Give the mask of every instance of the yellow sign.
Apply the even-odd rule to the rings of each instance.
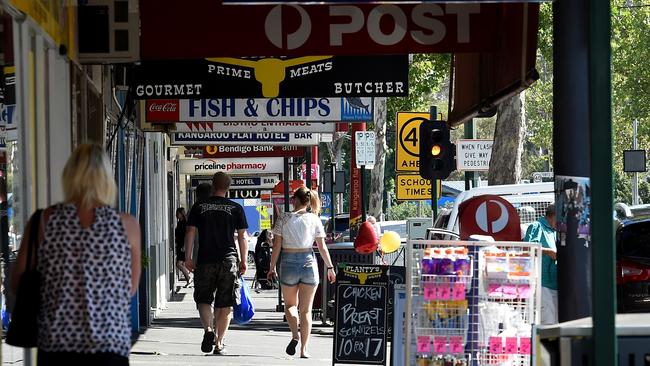
[[[423,119],[429,119],[429,113],[419,112],[397,112],[396,135],[396,158],[395,169],[399,172],[419,172],[419,126]]]
[[[269,219],[261,219],[260,222],[260,229],[263,230],[270,230],[271,228],[271,220]]]
[[[396,200],[431,200],[431,184],[430,180],[422,178],[419,174],[397,174],[396,191]],[[437,198],[441,197],[442,193],[441,185],[441,181],[437,179]]]
[[[207,58],[208,61],[216,62],[236,66],[251,68],[254,70],[254,76],[257,81],[262,84],[262,93],[265,98],[274,98],[278,96],[280,83],[286,78],[286,68],[315,62],[331,58],[333,56],[305,56],[291,59],[265,58],[258,60],[251,60],[225,57],[217,58]]]

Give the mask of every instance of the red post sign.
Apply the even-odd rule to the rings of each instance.
[[[525,16],[520,4],[451,4],[420,3],[416,4],[353,4],[307,5],[284,4],[249,6],[235,6],[212,0],[194,0],[190,2],[162,0],[140,0],[141,30],[141,55],[143,60],[217,57],[330,55],[366,55],[453,52],[479,52],[492,50],[496,47],[499,34],[503,33],[504,9],[516,7],[519,12],[516,16]]]
[[[516,210],[507,200],[495,195],[482,195],[473,198],[462,203],[459,208],[459,222],[461,239],[466,240],[472,235],[477,235],[490,236],[497,241],[520,241],[522,237],[519,216]]]

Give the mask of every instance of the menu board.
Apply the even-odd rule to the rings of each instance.
[[[339,268],[337,276],[336,303],[336,313],[334,333],[333,363],[386,365],[387,341],[388,278],[388,266],[350,264]]]

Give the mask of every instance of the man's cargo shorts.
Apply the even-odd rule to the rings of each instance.
[[[212,304],[214,300],[214,308],[224,308],[239,304],[240,300],[239,271],[238,259],[230,256],[219,263],[210,263],[198,265],[194,272],[194,280],[195,286],[194,295],[194,299],[197,304]]]

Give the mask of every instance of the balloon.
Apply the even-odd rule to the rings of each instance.
[[[363,223],[359,228],[357,236],[354,242],[355,251],[361,254],[367,254],[375,252],[377,249],[377,238],[374,230],[371,224],[367,221]]]
[[[399,248],[401,243],[400,239],[400,235],[396,232],[392,231],[387,231],[383,233],[383,234],[380,240],[381,248],[384,253],[391,253],[397,251]]]

